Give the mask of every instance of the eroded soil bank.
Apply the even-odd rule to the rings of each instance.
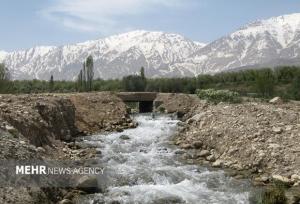
[[[80,94],[48,94],[26,95],[0,95],[0,159],[5,160],[9,160],[13,159],[18,160],[67,160],[86,159],[93,158],[97,152],[94,148],[83,148],[77,145],[73,142],[76,137],[105,131],[122,131],[123,129],[132,128],[136,126],[132,121],[127,113],[126,106],[118,97],[111,93],[84,93]],[[17,189],[13,188],[0,188],[0,203],[55,203],[60,200],[69,192],[63,189],[23,188]]]

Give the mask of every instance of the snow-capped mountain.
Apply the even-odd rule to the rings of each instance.
[[[3,61],[10,70],[14,79],[49,79],[52,73],[55,79],[60,79],[71,80],[75,79],[81,68],[84,61],[88,55],[92,55],[94,59],[95,69],[95,78],[100,77],[104,79],[113,78],[120,78],[127,75],[138,73],[141,66],[145,67],[146,77],[153,77],[192,76],[204,73],[213,73],[245,67],[273,66],[287,64],[296,64],[300,65],[300,14],[296,13],[253,22],[232,33],[206,45],[202,43],[192,41],[180,35],[160,32],[139,31],[135,31],[106,38],[77,44],[58,47],[37,47],[26,50],[7,53],[0,50],[0,62]]]
[[[228,70],[240,67],[261,66],[273,66],[287,64],[300,64],[300,14],[291,14],[254,22],[247,25],[227,36],[221,38],[209,44],[193,54],[184,63],[180,63],[173,66],[178,69],[185,67],[186,68],[195,69],[196,74],[205,73],[214,73]]]
[[[170,69],[170,65],[175,63],[182,62],[192,54],[204,46],[204,44],[189,40],[179,35],[160,32],[134,31],[127,33],[113,36],[103,39],[59,47],[37,47],[22,51],[18,51],[6,54],[4,60],[5,64],[9,67],[15,79],[44,79],[48,80],[51,74],[57,79],[63,79],[70,80],[75,79],[82,67],[82,64],[88,55],[92,55],[94,59],[95,69],[95,77],[100,77],[104,79],[113,78],[119,78],[131,74],[138,73],[141,67],[144,66],[146,71],[146,75],[150,77],[161,76],[183,76],[190,73],[183,70]]]

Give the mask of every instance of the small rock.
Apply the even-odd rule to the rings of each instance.
[[[279,104],[283,103],[282,99],[280,97],[276,97],[272,99],[269,101],[269,103],[274,104]]]
[[[224,162],[220,160],[216,160],[212,165],[213,167],[218,168],[222,167],[223,163]]]
[[[270,179],[266,176],[260,176],[262,177],[257,177],[256,176],[255,181],[263,183],[267,183],[269,180]]]
[[[12,126],[6,125],[5,128],[9,133],[13,135],[17,135],[18,134],[18,130],[16,129]]]
[[[125,135],[121,135],[119,138],[123,140],[129,140],[131,138],[129,136]]]
[[[61,201],[60,200],[59,204],[73,204],[73,202],[72,201],[68,199],[65,199]]]
[[[200,149],[202,146],[203,145],[201,141],[198,141],[194,142],[192,146],[196,149]]]
[[[129,128],[136,128],[137,125],[134,123],[129,123]]]
[[[299,181],[293,184],[295,185],[292,185],[296,187],[300,186],[300,181]]]
[[[147,153],[147,150],[145,149],[140,149],[139,152],[143,153]]]
[[[20,141],[20,144],[25,145],[27,143],[24,141]]]
[[[187,149],[191,149],[193,147],[189,144],[184,144],[180,145],[182,147],[180,148]]]
[[[211,154],[210,153],[208,150],[203,150],[201,151],[196,155],[199,157],[205,157]]]
[[[296,174],[293,174],[291,177],[291,181],[294,182],[300,181],[300,176]]]
[[[184,150],[176,150],[174,153],[178,155],[186,153]]]
[[[36,152],[44,153],[47,151],[42,147],[38,147],[36,150],[38,151]]]
[[[291,184],[291,180],[286,177],[279,175],[272,175],[272,179],[275,180],[282,182],[282,183],[290,185]]]
[[[187,122],[188,124],[192,124],[195,120],[192,118],[188,119]]]
[[[181,158],[187,160],[187,159],[191,159],[193,157],[189,154],[187,153],[183,153],[185,154],[182,154]]]
[[[117,132],[123,132],[123,129],[119,126],[117,126],[116,129]]]
[[[100,154],[98,155],[102,154],[102,151],[100,149],[96,149],[96,154]]]
[[[5,129],[8,131],[10,131],[15,129],[13,126],[7,125],[6,124]]]
[[[291,131],[293,129],[293,125],[287,125],[285,128],[286,131]]]
[[[279,134],[281,134],[283,131],[284,130],[280,127],[273,127],[272,129],[274,133]]]
[[[212,162],[214,162],[216,160],[214,155],[210,155],[206,157],[206,160]]]

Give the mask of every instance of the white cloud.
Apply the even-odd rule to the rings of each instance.
[[[151,11],[158,8],[179,8],[185,4],[189,0],[56,0],[54,5],[41,11],[42,14],[49,19],[53,20],[64,25],[66,27],[82,31],[95,31],[100,32],[103,34],[109,34],[112,32],[127,30],[130,25],[122,25],[119,21],[121,18],[129,16],[138,16]]]

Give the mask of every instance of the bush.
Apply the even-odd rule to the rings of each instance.
[[[159,110],[160,113],[165,113],[165,108],[161,106],[160,106],[158,110]]]
[[[196,93],[200,99],[205,99],[216,104],[216,103],[223,102],[236,103],[240,103],[241,101],[240,95],[236,92],[231,91],[227,90],[217,90],[211,89],[201,90],[197,89]]]
[[[287,203],[287,199],[285,195],[285,191],[283,187],[279,185],[276,185],[272,187],[271,188],[266,190],[262,195],[261,203],[264,204],[285,204]]]

